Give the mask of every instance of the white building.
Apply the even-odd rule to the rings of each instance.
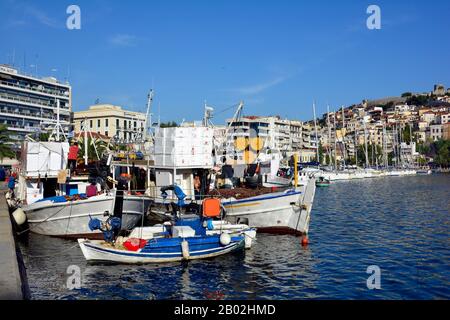
[[[59,101],[59,119],[64,132],[68,135],[71,125],[72,97],[70,85],[61,83],[55,78],[51,77],[45,78],[39,78],[21,74],[15,69],[4,65],[0,65],[0,124],[5,124],[10,132],[10,137],[16,141],[14,147],[18,151],[25,135],[32,134],[37,134],[43,130],[53,128],[56,123],[57,117],[57,101]]]
[[[430,137],[433,141],[437,141],[443,138],[443,125],[439,124],[433,124],[435,125],[430,125]]]
[[[88,110],[74,112],[75,133],[78,133],[82,131],[82,122],[86,121],[87,130],[91,132],[96,132],[105,135],[109,137],[113,137],[124,142],[129,143],[137,142],[136,140],[141,138],[144,131],[146,117],[145,113],[136,112],[122,109],[121,107],[109,104],[100,104],[96,105],[90,106]]]

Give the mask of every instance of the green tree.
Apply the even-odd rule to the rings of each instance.
[[[364,145],[359,145],[357,149],[357,155],[358,161],[357,165],[362,167],[365,166],[366,162],[365,147]],[[368,147],[368,153],[369,163],[371,162],[370,151],[371,149],[369,144]],[[355,161],[356,163],[356,160]]]
[[[403,129],[402,134],[403,141],[409,144],[411,141],[411,129],[409,124],[406,124],[405,128]]]
[[[437,152],[435,159],[435,163],[443,167],[448,167],[450,164],[450,140],[440,140],[435,143],[435,144]]]
[[[323,163],[324,159],[324,155],[325,151],[323,147],[321,142],[319,142],[319,157],[318,161],[321,165]]]
[[[0,160],[2,160],[6,157],[11,158],[15,158],[15,152],[12,150],[11,145],[12,140],[11,140],[6,126],[2,124],[1,126],[0,124]]]
[[[89,136],[87,140],[88,146],[88,161],[95,161],[100,160],[97,158],[97,154],[95,150],[97,150],[98,154],[100,158],[108,151],[108,148],[106,142],[96,139],[91,139]],[[85,148],[84,139],[82,138],[78,140],[79,147],[78,158],[79,161],[83,160],[84,162]]]
[[[332,162],[332,156],[331,158],[329,154],[326,154],[325,157],[325,161],[326,165],[330,165]]]
[[[50,137],[50,134],[46,132],[41,132],[39,135],[39,141],[48,141]]]
[[[429,100],[429,97],[427,96],[419,95],[421,96],[414,95],[410,97],[409,97],[406,102],[409,105],[421,106],[427,104]]]
[[[431,151],[431,149],[430,144],[426,143],[419,143],[417,146],[417,152],[418,152],[422,155],[429,155]]]

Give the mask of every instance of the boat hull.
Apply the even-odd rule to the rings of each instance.
[[[102,238],[102,234],[99,230],[93,231],[90,230],[88,225],[91,218],[96,218],[104,221],[108,218],[104,216],[105,212],[113,213],[114,209],[114,196],[110,195],[101,195],[83,200],[71,201],[59,203],[48,201],[37,202],[23,207],[24,212],[26,213],[31,232],[44,235],[68,238],[79,238],[80,236],[93,239],[97,239]],[[136,224],[142,220],[143,213],[131,212],[127,212],[124,210],[122,218],[122,229],[131,230]],[[126,204],[125,200],[124,209]]]
[[[221,200],[226,211],[225,219],[234,224],[242,223],[255,228],[260,232],[298,234],[306,234],[309,230],[310,215],[315,192],[315,179],[310,179],[306,185],[296,189],[277,193],[240,200],[231,200],[227,199]]]
[[[136,252],[118,249],[105,245],[100,241],[95,242],[84,239],[78,239],[79,245],[86,260],[93,262],[108,262],[128,264],[160,263],[211,258],[244,249],[244,241],[243,237],[232,239],[231,243],[225,246],[220,244],[220,236],[209,236],[206,240],[202,237],[182,238],[154,239],[153,241],[149,241],[145,247]],[[183,239],[187,241],[189,245],[188,254],[183,253],[182,244]]]

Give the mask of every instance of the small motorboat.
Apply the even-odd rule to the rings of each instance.
[[[331,183],[330,180],[327,179],[323,177],[318,177],[320,178],[317,178],[316,182],[316,186],[319,187],[329,187]]]
[[[417,175],[430,175],[432,174],[432,170],[428,168],[421,168],[423,169],[419,169],[416,171]]]
[[[117,237],[115,231],[121,229],[116,217],[111,217],[111,221],[105,224],[92,220],[89,225],[93,229],[101,229],[104,233],[104,240],[97,240],[77,239],[83,254],[87,261],[98,261],[120,263],[132,263],[136,264],[169,262],[209,258],[215,257],[239,250],[243,250],[246,246],[246,238],[254,238],[256,230],[242,225],[235,226],[225,223],[218,223],[212,219],[219,217],[221,213],[221,204],[219,199],[212,198],[203,200],[202,209],[202,215],[187,215],[173,221],[151,227],[135,228],[128,237]]]

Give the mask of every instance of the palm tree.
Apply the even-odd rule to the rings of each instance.
[[[2,160],[6,157],[11,158],[15,158],[15,153],[12,149],[10,144],[12,140],[10,139],[7,128],[4,124],[0,125],[0,160]]]
[[[107,143],[101,140],[88,137],[87,141],[88,143],[88,157],[89,161],[93,161],[100,160],[102,157],[108,150],[108,148]],[[85,138],[80,138],[78,141],[79,146],[78,161],[84,161],[85,150],[84,139]],[[100,158],[100,159],[97,156],[96,149]]]

